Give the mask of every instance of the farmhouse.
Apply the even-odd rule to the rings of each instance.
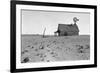
[[[58,27],[57,31],[53,33],[56,33],[54,34],[58,33],[58,36],[66,36],[79,35],[79,29],[76,23],[76,22],[80,20],[76,18],[78,17],[75,17],[73,18],[74,24],[59,24]]]
[[[59,24],[58,27],[58,29],[55,33],[55,34],[58,33],[58,36],[66,36],[79,35],[79,29],[77,25],[78,24]]]

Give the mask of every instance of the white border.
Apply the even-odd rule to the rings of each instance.
[[[53,7],[49,6],[51,7],[47,6],[37,6],[31,5],[33,6],[29,5],[16,5],[16,68],[18,69],[33,68],[46,67],[61,66],[66,66],[79,65],[83,65],[94,64],[94,10],[92,9],[76,8],[71,8],[65,7],[67,8],[63,7]],[[90,53],[90,60],[78,61],[70,61],[64,62],[66,61],[60,62],[55,62],[45,63],[47,62],[43,63],[27,63],[23,64],[19,61],[21,61],[21,39],[20,41],[21,37],[21,33],[20,30],[21,32],[20,28],[21,24],[20,25],[21,19],[21,9],[37,10],[47,10],[51,11],[49,10],[54,11],[64,11],[79,12],[89,12],[90,14],[90,37],[91,35],[90,40],[90,50],[91,48]]]

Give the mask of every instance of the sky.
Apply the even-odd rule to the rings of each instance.
[[[69,24],[73,24],[74,23],[73,20],[74,17],[77,17],[79,20],[77,23],[78,26],[80,31],[79,34],[82,35],[89,35],[90,31],[90,13],[76,12],[72,12],[62,11],[64,12],[59,11],[55,12],[57,11],[45,11],[41,10],[43,11],[37,10],[22,10],[21,13],[22,15],[21,16],[22,20],[21,18],[22,22],[21,20],[22,28],[22,34],[43,34],[44,29],[46,28],[45,35],[54,35],[54,32],[57,31],[58,25],[59,24],[67,24],[65,25]]]

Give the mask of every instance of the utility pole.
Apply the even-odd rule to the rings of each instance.
[[[45,36],[46,27],[43,32],[43,39]]]

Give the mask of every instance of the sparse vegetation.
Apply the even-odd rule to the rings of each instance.
[[[27,57],[23,59],[22,63],[26,63],[29,62],[29,58]]]

